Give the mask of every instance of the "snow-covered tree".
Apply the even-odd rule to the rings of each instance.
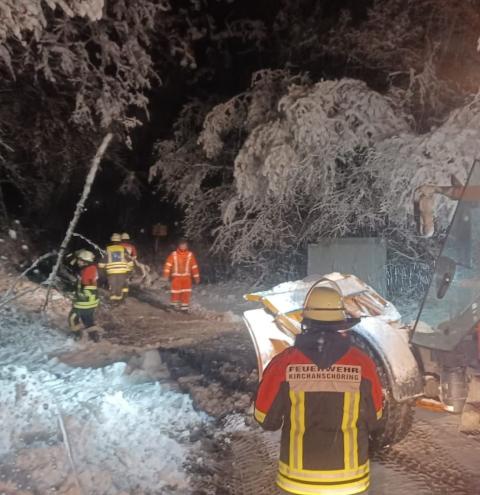
[[[244,37],[253,44],[262,37],[261,23],[233,20],[226,26],[216,26],[206,4],[193,0],[171,3],[167,0],[110,0],[0,0],[0,133],[9,150],[0,166],[1,175],[21,194],[29,198],[28,205],[40,209],[68,191],[75,178],[81,176],[85,150],[94,150],[100,135],[107,129],[115,130],[116,139],[108,154],[120,168],[124,177],[121,192],[138,192],[138,182],[130,170],[124,149],[133,143],[136,128],[148,121],[151,90],[163,84],[171,73],[183,73],[185,79],[199,78],[212,68],[198,66],[195,51],[196,44],[213,48]]]
[[[415,134],[410,125],[411,118],[400,112],[391,99],[371,90],[361,81],[349,79],[312,83],[283,72],[264,71],[254,76],[250,90],[213,108],[206,116],[195,147],[194,135],[199,126],[198,120],[187,134],[177,133],[175,140],[159,143],[159,160],[152,169],[152,176],[159,176],[163,187],[185,208],[185,233],[198,239],[213,238],[214,250],[228,254],[234,263],[270,267],[281,260],[282,268],[287,268],[306,244],[319,239],[352,235],[382,235],[397,242],[396,249],[400,254],[413,256],[417,236],[413,213],[414,192],[418,186],[430,183],[446,185],[452,172],[462,181],[480,149],[479,113],[477,100],[451,114],[443,125],[424,135]],[[444,198],[438,201],[440,222],[445,224],[454,204]],[[206,110],[193,112],[198,118]],[[177,125],[186,120],[184,115]]]
[[[48,14],[45,10],[54,10],[58,8],[66,15],[70,17],[78,16],[83,17],[87,17],[92,20],[98,20],[102,17],[102,13],[104,5],[104,0],[2,0],[0,3],[0,41],[5,42],[8,37],[12,35],[21,41],[27,32],[33,32],[35,38],[39,39],[47,24],[47,18]]]

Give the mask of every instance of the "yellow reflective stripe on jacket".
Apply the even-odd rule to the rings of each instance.
[[[116,262],[112,263],[107,263],[106,268],[107,275],[108,274],[123,274],[128,272],[129,270],[128,264],[125,262]]]
[[[90,309],[98,307],[99,303],[99,299],[97,293],[97,287],[90,286],[86,286],[78,289],[76,295],[75,299],[73,303],[73,307],[79,309]]]
[[[74,308],[81,309],[89,309],[98,307],[99,303],[100,302],[98,298],[93,298],[87,301],[74,301],[73,306]]]
[[[336,470],[316,470],[294,469],[281,461],[279,463],[279,473],[288,478],[294,478],[298,480],[312,483],[321,482],[331,483],[332,482],[336,482],[355,481],[369,473],[369,463],[368,461],[358,468],[349,470],[342,469]]]
[[[128,274],[130,272],[126,269],[122,268],[116,268],[114,269],[107,269],[107,275],[112,275],[116,274],[120,275],[124,274]]]
[[[129,263],[121,261],[123,262],[110,262],[106,264],[106,269],[116,267],[128,268],[128,264]]]
[[[303,483],[299,481],[288,478],[279,473],[277,477],[277,485],[284,490],[291,493],[299,495],[353,495],[361,493],[368,489],[369,485],[369,474],[365,475],[362,479],[341,483],[317,484]]]
[[[359,455],[358,450],[358,428],[357,424],[359,416],[360,402],[360,392],[352,392],[353,398],[353,414],[351,420],[351,432],[353,452],[351,454],[353,458],[353,463],[351,466],[352,470],[358,468]]]
[[[291,423],[290,428],[290,449],[289,462],[291,467],[295,469],[303,469],[303,439],[305,431],[305,392],[301,391],[297,392],[290,390],[289,394],[291,403],[291,408],[290,419]]]
[[[106,262],[101,264],[101,266],[104,266],[108,274],[116,274],[127,273],[129,270],[129,262],[127,261],[126,250],[124,246],[120,245],[109,245],[106,249],[107,254],[106,257]]]
[[[74,302],[73,307],[77,309],[90,309],[97,308],[99,304],[99,300],[98,300],[94,302]]]
[[[359,410],[360,392],[344,392],[344,402],[342,423],[342,427],[344,447],[344,465],[346,470],[355,469],[358,465],[358,430],[357,425]]]

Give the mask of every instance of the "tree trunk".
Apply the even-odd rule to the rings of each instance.
[[[85,203],[88,197],[97,172],[101,161],[113,137],[113,133],[108,133],[104,138],[95,155],[92,161],[90,169],[86,179],[82,194],[78,202],[73,216],[59,250],[56,262],[49,276],[47,283],[48,287],[47,294],[43,308],[44,311],[48,304],[52,287],[54,283],[65,252],[80,217],[83,211]]]

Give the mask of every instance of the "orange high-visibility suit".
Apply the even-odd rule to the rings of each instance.
[[[190,303],[192,288],[192,277],[198,284],[200,280],[200,275],[198,265],[194,255],[191,251],[178,249],[170,254],[167,259],[164,268],[163,276],[168,279],[171,278],[171,304],[183,310],[187,310]]]

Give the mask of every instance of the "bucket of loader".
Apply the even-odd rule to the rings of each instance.
[[[338,273],[333,273],[322,277],[318,276],[312,276],[300,281],[283,283],[267,291],[252,293],[245,296],[246,300],[260,303],[264,308],[244,312],[244,318],[257,354],[259,373],[260,377],[265,368],[274,356],[293,344],[296,335],[301,332],[301,327],[303,304],[309,290],[314,286],[322,285],[333,286],[342,294],[347,312],[352,316],[358,318],[374,318],[386,324],[399,322],[400,315],[393,305],[387,301],[370,287],[354,275],[346,275]]]

